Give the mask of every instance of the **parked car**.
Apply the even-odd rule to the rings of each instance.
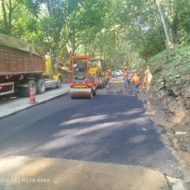
[[[112,77],[116,77],[123,76],[123,71],[121,70],[116,70],[112,72]]]

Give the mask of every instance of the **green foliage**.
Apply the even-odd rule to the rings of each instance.
[[[182,85],[185,79],[185,77],[189,75],[190,71],[190,48],[189,46],[183,47],[179,47],[175,46],[172,50],[167,50],[162,52],[158,54],[149,60],[148,64],[150,67],[155,79],[153,80],[158,80],[162,78],[163,78],[170,83],[172,83],[175,85]],[[154,81],[155,83],[158,81]]]
[[[173,10],[171,12],[172,15],[174,15],[173,18],[172,23],[175,27],[175,34],[178,41],[177,41],[178,43],[189,44],[190,42],[190,29],[189,25],[190,23],[189,19],[190,13],[190,1],[186,0],[182,0],[180,1],[174,0],[173,5]]]
[[[155,72],[160,72],[164,64],[166,68],[171,62],[174,66],[169,68],[168,73],[169,78],[175,77],[178,73],[175,68],[185,64],[180,60],[186,61],[183,58],[183,53],[177,48],[168,53],[164,52],[165,46],[165,35],[159,12],[154,0],[108,0],[104,1],[100,0],[3,0],[7,6],[11,2],[12,7],[10,6],[3,7],[1,2],[0,9],[0,31],[17,37],[26,41],[43,45],[46,51],[50,51],[59,56],[66,56],[68,60],[70,55],[77,54],[87,54],[91,56],[99,56],[105,58],[111,67],[122,67],[126,65],[133,67],[143,63],[141,59],[147,60],[151,59],[149,63]],[[171,1],[163,0],[161,5],[167,25],[175,43],[183,45],[190,43],[190,0],[175,0]],[[188,64],[185,68],[189,69]],[[157,54],[159,55],[150,59]],[[161,59],[158,59],[160,55]]]

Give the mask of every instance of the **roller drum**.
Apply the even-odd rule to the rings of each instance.
[[[84,98],[92,99],[93,97],[93,93],[92,89],[88,88],[83,89],[77,88],[71,88],[70,91],[70,95],[72,99],[81,99],[79,98],[84,99],[82,98],[86,99]]]

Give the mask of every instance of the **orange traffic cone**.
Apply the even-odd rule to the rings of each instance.
[[[33,87],[31,86],[29,89],[29,103],[31,104],[35,104],[36,103],[35,96],[35,92]]]

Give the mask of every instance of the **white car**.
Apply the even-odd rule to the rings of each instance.
[[[117,70],[113,72],[113,75],[116,77],[124,75],[122,74],[124,73],[120,70]]]

